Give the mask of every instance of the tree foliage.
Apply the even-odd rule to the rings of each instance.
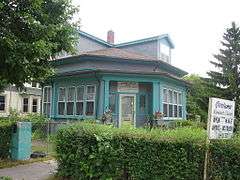
[[[217,71],[212,71],[208,72],[208,74],[211,78],[212,82],[214,83],[216,87],[219,87],[224,94],[224,98],[231,100],[235,100],[236,104],[236,117],[239,118],[239,114],[240,92],[240,68],[239,70],[240,64],[240,30],[233,21],[231,27],[226,29],[226,31],[223,36],[222,47],[220,50],[219,54],[215,55],[214,56],[216,60],[217,61],[211,61],[211,62],[217,69]]]
[[[42,82],[47,77],[53,73],[53,71],[50,67],[49,60],[61,51],[72,52],[74,51],[74,45],[77,39],[76,26],[72,21],[73,14],[77,12],[78,8],[72,5],[71,0],[5,0],[0,1],[0,52],[1,56],[0,77],[0,89],[1,89],[8,84],[14,84],[20,87],[26,82],[35,81]]]
[[[202,123],[203,122],[207,122],[208,105],[209,101],[209,97],[222,97],[222,94],[219,88],[214,86],[214,85],[209,79],[200,77],[200,76],[193,74],[190,75],[183,78],[191,84],[188,90],[187,97],[187,111],[190,116],[191,117],[195,117],[196,115],[200,115]]]

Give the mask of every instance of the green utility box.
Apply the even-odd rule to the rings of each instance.
[[[30,158],[31,153],[32,141],[31,143],[32,131],[32,123],[30,122],[17,122],[13,129],[12,143],[11,150],[11,158],[14,160],[26,160]]]

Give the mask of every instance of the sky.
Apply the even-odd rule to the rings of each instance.
[[[222,35],[234,20],[239,26],[240,16],[240,0],[73,0],[74,5],[80,5],[80,10],[77,16],[81,19],[81,30],[105,40],[107,39],[107,30],[113,30],[115,33],[115,43],[125,42],[149,37],[168,33],[176,48],[172,52],[172,65],[180,68],[191,74],[198,74],[202,76],[206,76],[206,72],[215,69],[210,63],[209,60],[214,60],[213,55],[218,53],[221,46]]]

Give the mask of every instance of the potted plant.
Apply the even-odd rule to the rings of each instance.
[[[109,109],[105,111],[101,119],[103,124],[108,124],[112,123],[112,113],[111,109]]]

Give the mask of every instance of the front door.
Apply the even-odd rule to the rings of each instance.
[[[120,127],[128,126],[129,127],[135,127],[136,113],[136,95],[128,94],[121,94],[120,97],[120,107],[119,105],[120,111],[119,110],[120,114],[119,120],[120,118],[120,124],[119,122]]]

